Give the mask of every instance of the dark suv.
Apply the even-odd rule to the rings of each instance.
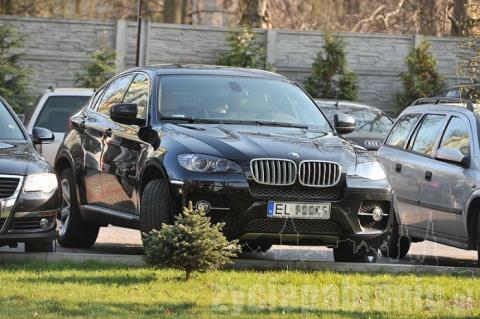
[[[64,246],[89,247],[95,242],[99,228],[110,224],[140,229],[145,232],[167,223],[191,200],[197,208],[207,211],[213,222],[226,222],[224,232],[230,238],[237,238],[253,249],[267,250],[273,243],[325,245],[335,247],[335,259],[343,261],[372,261],[384,238],[390,219],[392,193],[383,170],[377,161],[367,152],[358,149],[337,135],[337,131],[345,133],[355,129],[354,119],[345,115],[336,117],[334,129],[313,101],[296,85],[282,76],[259,70],[206,66],[165,65],[133,69],[116,76],[99,89],[85,109],[72,117],[63,143],[57,155],[55,168],[59,175],[63,191],[70,195],[64,197],[64,207],[69,207],[70,213],[60,220],[59,243]]]

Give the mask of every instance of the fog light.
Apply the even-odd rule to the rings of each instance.
[[[49,220],[45,218],[42,218],[39,223],[41,228],[45,229],[49,227]]]
[[[372,218],[373,216],[374,221],[380,221],[383,217],[383,212],[382,208],[378,207],[375,207],[372,213]]]
[[[197,201],[195,206],[198,211],[203,211],[204,213],[208,213],[210,210],[211,206],[209,202],[204,200]]]

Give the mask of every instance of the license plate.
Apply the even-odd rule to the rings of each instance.
[[[331,203],[303,203],[281,202],[269,201],[268,203],[267,216],[274,218],[292,218],[315,219],[330,219]]]

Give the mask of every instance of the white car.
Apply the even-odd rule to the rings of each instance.
[[[38,126],[47,128],[53,132],[55,136],[54,142],[50,144],[42,145],[39,150],[49,163],[53,164],[58,148],[64,137],[64,134],[68,124],[68,120],[70,116],[78,111],[90,98],[94,93],[93,89],[77,88],[56,88],[45,93],[39,101],[27,125],[27,129],[30,135],[33,128]]]

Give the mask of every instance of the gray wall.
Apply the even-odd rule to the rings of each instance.
[[[89,61],[89,54],[103,46],[114,48],[118,51],[117,63],[119,71],[135,65],[137,27],[135,22],[118,21],[114,22],[82,21],[70,21],[30,18],[0,17],[0,20],[16,25],[19,31],[28,35],[22,63],[32,70],[32,92],[40,93],[51,85],[58,87],[73,86],[74,75],[82,70],[83,65]],[[399,73],[406,70],[404,61],[405,57],[414,45],[419,43],[423,36],[346,33],[341,33],[347,44],[348,61],[351,68],[359,76],[359,100],[382,108],[387,111],[392,111],[394,107],[394,96],[401,88]],[[161,24],[145,22],[142,34],[141,64],[174,63],[201,63],[214,64],[219,54],[227,49],[225,38],[229,29],[216,27]],[[324,42],[324,33],[287,30],[257,30],[260,39],[267,41],[267,60],[276,67],[278,73],[300,82],[309,74],[312,62]],[[439,70],[447,79],[450,85],[458,82],[456,71],[459,38],[438,38],[424,37],[432,42],[432,48],[438,59]]]

